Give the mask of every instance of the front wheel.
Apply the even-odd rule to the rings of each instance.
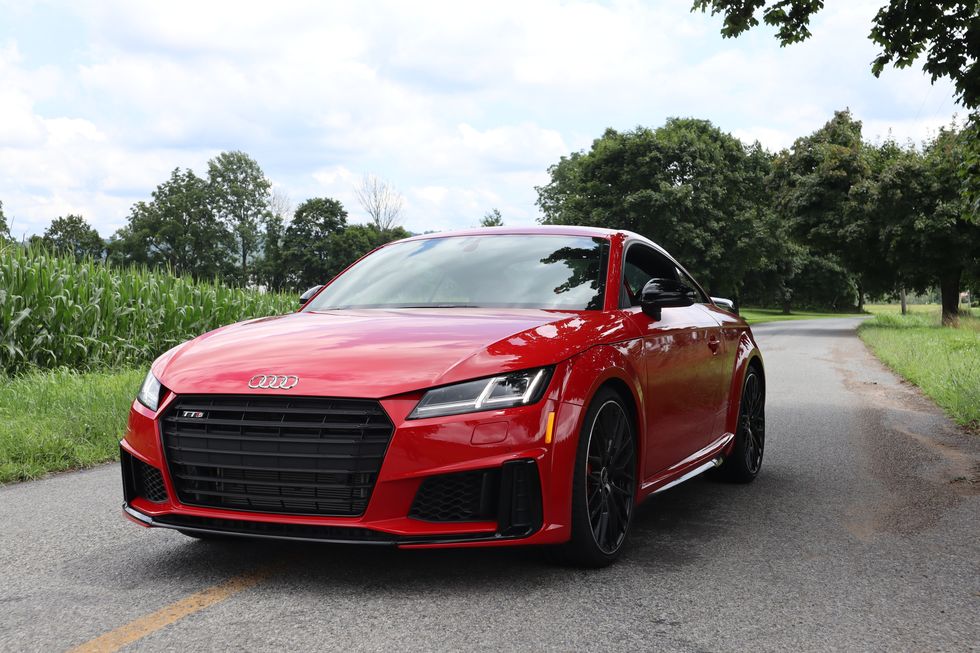
[[[743,385],[734,447],[717,471],[724,480],[737,483],[748,483],[754,480],[761,468],[765,443],[765,394],[761,376],[756,369],[749,367]]]
[[[556,552],[560,562],[587,567],[602,567],[610,564],[618,558],[628,537],[635,500],[636,480],[636,454],[635,431],[630,411],[620,396],[610,389],[602,389],[594,398],[587,411],[580,434],[572,487],[572,536],[569,542],[559,548]]]

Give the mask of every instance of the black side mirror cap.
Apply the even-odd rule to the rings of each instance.
[[[710,297],[711,301],[720,308],[729,312],[739,315],[739,310],[735,301],[730,299],[717,297]]]
[[[696,299],[693,289],[675,279],[655,278],[648,281],[641,292],[640,304],[644,313],[656,319],[661,319],[661,308],[684,307],[693,305]]]
[[[299,302],[301,306],[308,302],[324,285],[317,285],[310,288],[300,295]]]

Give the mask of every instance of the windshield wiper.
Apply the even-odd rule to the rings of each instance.
[[[428,304],[406,305],[368,305],[364,306],[350,305],[311,309],[307,312],[324,312],[350,310],[359,310],[378,309],[382,310],[401,309],[449,308],[485,308],[479,305],[446,303],[444,304]]]
[[[386,308],[400,309],[405,308],[409,309],[422,308],[481,308],[481,306],[469,304],[455,304],[448,303],[444,304],[431,304],[409,305],[404,305],[390,306]]]

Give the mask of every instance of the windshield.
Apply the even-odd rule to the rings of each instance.
[[[311,302],[306,310],[320,311],[350,308],[507,307],[576,310],[597,310],[602,309],[609,241],[597,238],[554,235],[479,235],[446,237],[396,243],[385,247],[366,257],[336,279]]]

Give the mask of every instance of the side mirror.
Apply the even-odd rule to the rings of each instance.
[[[734,314],[739,315],[739,310],[734,300],[717,297],[710,297],[712,302],[719,307]]]
[[[656,319],[661,319],[661,308],[680,307],[686,307],[695,303],[694,291],[683,283],[674,279],[654,278],[647,282],[641,293],[640,304],[644,313]]]
[[[299,300],[300,305],[306,305],[304,304],[324,286],[322,285],[317,285],[310,288],[300,295]]]

